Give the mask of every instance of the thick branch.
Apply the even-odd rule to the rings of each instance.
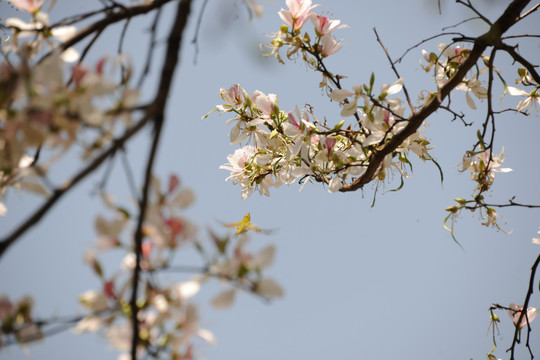
[[[460,84],[462,80],[470,69],[475,65],[487,47],[500,44],[502,34],[518,21],[520,20],[520,13],[531,0],[514,0],[505,11],[493,25],[487,33],[475,39],[473,47],[467,58],[454,75],[446,84],[439,88],[437,96],[435,96],[419,111],[412,114],[406,127],[387,142],[383,148],[374,153],[366,170],[361,176],[353,182],[342,186],[340,190],[342,192],[355,191],[372,181],[386,155],[390,154],[398,148],[409,136],[413,135],[427,118],[440,108],[440,105],[455,87]]]
[[[526,68],[533,79],[539,84],[540,84],[540,77],[539,73],[538,73],[535,68],[539,66],[538,65],[534,65],[532,64],[524,58],[516,51],[515,47],[510,46],[506,44],[501,44],[500,48],[506,51],[514,60],[518,62]]]
[[[183,34],[191,8],[191,0],[182,0],[178,5],[175,21],[171,29],[167,45],[167,49],[161,74],[159,87],[151,111],[155,116],[154,120],[155,124],[153,140],[147,163],[142,198],[140,204],[140,211],[134,241],[136,260],[133,278],[133,285],[130,303],[132,325],[133,329],[132,333],[131,356],[132,360],[136,359],[137,346],[139,341],[139,333],[137,296],[140,274],[141,270],[140,265],[142,250],[142,228],[146,213],[153,167],[157,152],[164,120],[164,112],[171,86],[174,73],[178,63],[179,53]]]

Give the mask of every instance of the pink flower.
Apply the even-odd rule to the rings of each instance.
[[[238,84],[234,84],[228,89],[220,89],[220,95],[224,101],[225,101],[229,104],[236,105],[243,105],[245,101],[250,97],[245,90]]]
[[[275,94],[271,94],[267,95],[258,90],[257,90],[252,94],[251,98],[253,102],[256,106],[262,113],[260,117],[266,121],[270,119],[272,114],[278,110],[277,104],[278,102],[277,96]]]
[[[321,37],[338,29],[347,27],[347,25],[337,26],[340,24],[340,20],[335,20],[319,15],[313,12],[310,17],[315,29],[316,34]]]
[[[311,14],[311,9],[319,5],[312,6],[312,0],[286,0],[286,3],[289,9],[289,10],[282,9],[278,14],[285,23],[293,28],[293,30],[297,30],[301,29],[304,24],[307,20]]]
[[[290,111],[288,114],[288,123],[292,124],[296,129],[299,129],[300,127],[298,123],[295,119],[293,114]]]
[[[22,10],[32,14],[38,12],[45,0],[11,0],[10,2],[18,8]]]
[[[337,139],[333,137],[328,137],[325,139],[325,143],[327,148],[328,157],[329,156],[335,145],[337,141]]]

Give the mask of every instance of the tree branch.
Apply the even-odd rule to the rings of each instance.
[[[425,104],[421,110],[412,114],[406,127],[399,133],[390,139],[382,149],[375,151],[365,172],[351,184],[343,185],[340,189],[341,192],[355,191],[361,188],[366,184],[372,181],[386,155],[390,154],[402,144],[409,136],[413,135],[426,119],[438,109],[443,101],[457,85],[459,85],[469,70],[477,63],[485,49],[489,46],[495,46],[500,44],[502,34],[506,31],[520,19],[520,13],[531,0],[514,0],[500,17],[491,27],[489,31],[474,40],[474,45],[469,55],[453,76],[445,85],[438,89],[438,94]]]
[[[137,226],[134,238],[134,245],[136,257],[135,268],[133,274],[133,285],[130,303],[131,312],[132,330],[131,359],[134,360],[137,358],[137,347],[139,340],[138,308],[137,301],[138,287],[141,270],[140,265],[142,253],[142,228],[146,213],[153,167],[164,121],[164,112],[171,86],[174,73],[178,63],[180,48],[183,34],[191,8],[191,0],[183,0],[179,2],[174,23],[170,31],[167,48],[157,93],[150,111],[154,116],[154,134],[151,148],[147,162],[142,197],[139,207],[140,209]]]
[[[522,323],[524,317],[526,316],[530,298],[534,290],[534,281],[535,275],[537,268],[540,263],[540,253],[539,255],[531,268],[531,274],[529,282],[529,287],[525,299],[523,306],[523,312],[522,310],[520,316],[515,326],[514,336],[511,347],[506,351],[510,351],[510,360],[514,360],[514,354],[515,346],[519,341],[519,334],[521,330],[520,326],[518,325]],[[528,330],[527,341],[527,345],[530,353],[530,348],[528,342],[529,338],[529,334],[531,330],[529,322],[527,318],[527,326]],[[531,352],[531,354],[531,360],[533,357]]]

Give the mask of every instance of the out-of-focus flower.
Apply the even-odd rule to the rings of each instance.
[[[50,24],[49,18],[46,13],[38,12],[33,18],[33,23],[27,23],[17,18],[7,18],[4,25],[16,29],[16,38],[34,37],[37,34],[42,36],[41,40],[38,40],[34,43],[37,45],[36,49],[39,49],[41,44],[40,41],[45,39],[45,43],[53,50],[58,48],[58,44],[49,40],[55,40],[59,42],[65,42],[74,36],[78,32],[75,26],[62,26],[49,28]],[[67,48],[62,53],[61,57],[64,62],[76,62],[79,58],[79,52],[72,48]]]
[[[540,245],[540,238],[533,238],[532,241],[533,244],[537,244]],[[538,231],[537,234],[540,235],[540,231]]]
[[[40,10],[41,7],[45,1],[46,0],[10,0],[10,3],[14,5],[18,8],[29,13],[33,14]]]
[[[515,325],[517,325],[522,312],[524,310],[522,305],[517,305],[513,303],[509,303],[509,310],[507,310],[508,313]],[[526,315],[524,315],[522,320],[520,324],[519,323],[519,328],[523,328],[527,323],[527,319],[529,323],[535,319],[538,314],[538,309],[533,307],[529,307],[526,311]]]

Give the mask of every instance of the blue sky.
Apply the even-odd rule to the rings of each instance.
[[[254,236],[252,242],[257,248],[273,242],[278,249],[276,262],[268,273],[286,289],[285,297],[268,305],[244,293],[229,311],[215,311],[208,301],[221,288],[215,283],[194,298],[201,304],[203,326],[216,334],[218,347],[200,346],[207,359],[244,359],[307,358],[316,360],[340,357],[389,359],[394,358],[482,359],[492,346],[488,331],[490,303],[523,302],[530,268],[540,248],[530,243],[540,224],[537,210],[501,209],[509,235],[482,226],[476,215],[463,214],[456,225],[456,235],[466,251],[458,247],[441,225],[453,198],[470,196],[475,186],[467,173],[458,174],[457,167],[464,152],[476,141],[475,133],[485,115],[465,109],[464,94],[455,94],[453,103],[464,110],[474,125],[467,128],[441,111],[428,120],[429,128],[423,133],[435,146],[432,153],[444,170],[445,181],[441,187],[438,169],[431,164],[414,161],[414,175],[400,192],[379,192],[375,206],[371,208],[374,189],[370,186],[356,193],[330,194],[319,184],[308,184],[300,193],[297,185],[272,189],[270,198],[256,194],[242,202],[239,188],[224,180],[228,172],[217,169],[236,148],[230,145],[226,115],[199,119],[221,101],[218,90],[239,82],[249,93],[255,90],[278,94],[281,110],[309,103],[318,115],[332,122],[340,121],[338,105],[329,102],[318,88],[320,78],[298,61],[279,65],[275,59],[261,57],[258,46],[282,25],[277,13],[285,1],[264,2],[264,18],[249,20],[241,0],[210,1],[203,19],[196,66],[193,62],[194,48],[190,41],[194,33],[195,17],[191,18],[174,84],[156,171],[163,178],[174,172],[180,175],[183,184],[193,189],[198,200],[186,215],[200,226],[202,237],[207,224],[219,229],[219,221],[239,221],[248,210],[255,225],[279,229],[271,236]],[[83,252],[94,240],[93,217],[103,209],[98,198],[90,195],[103,173],[103,169],[79,186],[75,193],[59,203],[40,225],[26,234],[0,262],[0,289],[15,298],[27,293],[36,297],[36,313],[42,316],[78,313],[77,295],[99,284],[82,261]],[[367,82],[372,71],[376,74],[376,86],[396,80],[371,28],[375,27],[394,59],[415,43],[473,15],[453,2],[442,1],[443,14],[439,16],[435,1],[341,1],[326,1],[318,10],[351,26],[336,33],[347,45],[327,63],[334,71],[347,76],[344,87]],[[540,203],[537,184],[540,177],[537,135],[540,129],[537,113],[530,117],[503,115],[498,119],[496,149],[505,148],[505,165],[514,169],[512,173],[496,175],[492,202],[503,203],[513,196],[526,203]],[[63,334],[29,347],[32,359],[115,359],[116,355],[100,336]],[[421,49],[435,51],[439,41],[432,41],[412,51],[398,68],[412,94],[433,87],[429,76],[420,69]],[[0,227],[7,230],[16,224],[41,200],[12,192],[7,199],[8,215],[0,220]],[[150,20],[134,21],[125,45],[140,69],[148,39],[143,30]],[[148,143],[148,131],[127,147],[135,174],[142,174]],[[93,63],[103,54],[115,52],[120,27],[106,33],[86,61]],[[498,357],[502,357],[514,333],[509,317],[501,313]],[[129,201],[121,169],[116,169],[109,185],[122,201]],[[50,17],[56,19],[80,10],[80,3],[59,0]],[[478,2],[478,8],[493,20],[502,12],[505,1]],[[60,180],[80,165],[77,154],[64,159],[54,178]],[[475,37],[487,29],[474,21],[459,28],[462,33]],[[26,359],[21,349],[13,347],[0,351],[0,359]],[[516,77],[506,57],[497,66],[510,83]],[[536,44],[519,47],[534,62],[540,50]],[[533,33],[537,13],[520,28],[520,33]],[[14,14],[5,1],[0,4],[2,17]],[[157,76],[155,71],[146,89],[149,95]],[[160,26],[163,34],[169,29],[167,15]],[[99,1],[83,2],[87,8],[98,8]],[[540,342],[532,340],[533,351],[540,352]],[[194,16],[200,11],[201,1],[194,2]],[[533,296],[531,306],[540,307],[538,296]],[[399,183],[397,179],[384,190],[395,188]],[[533,325],[533,339],[539,338]]]

